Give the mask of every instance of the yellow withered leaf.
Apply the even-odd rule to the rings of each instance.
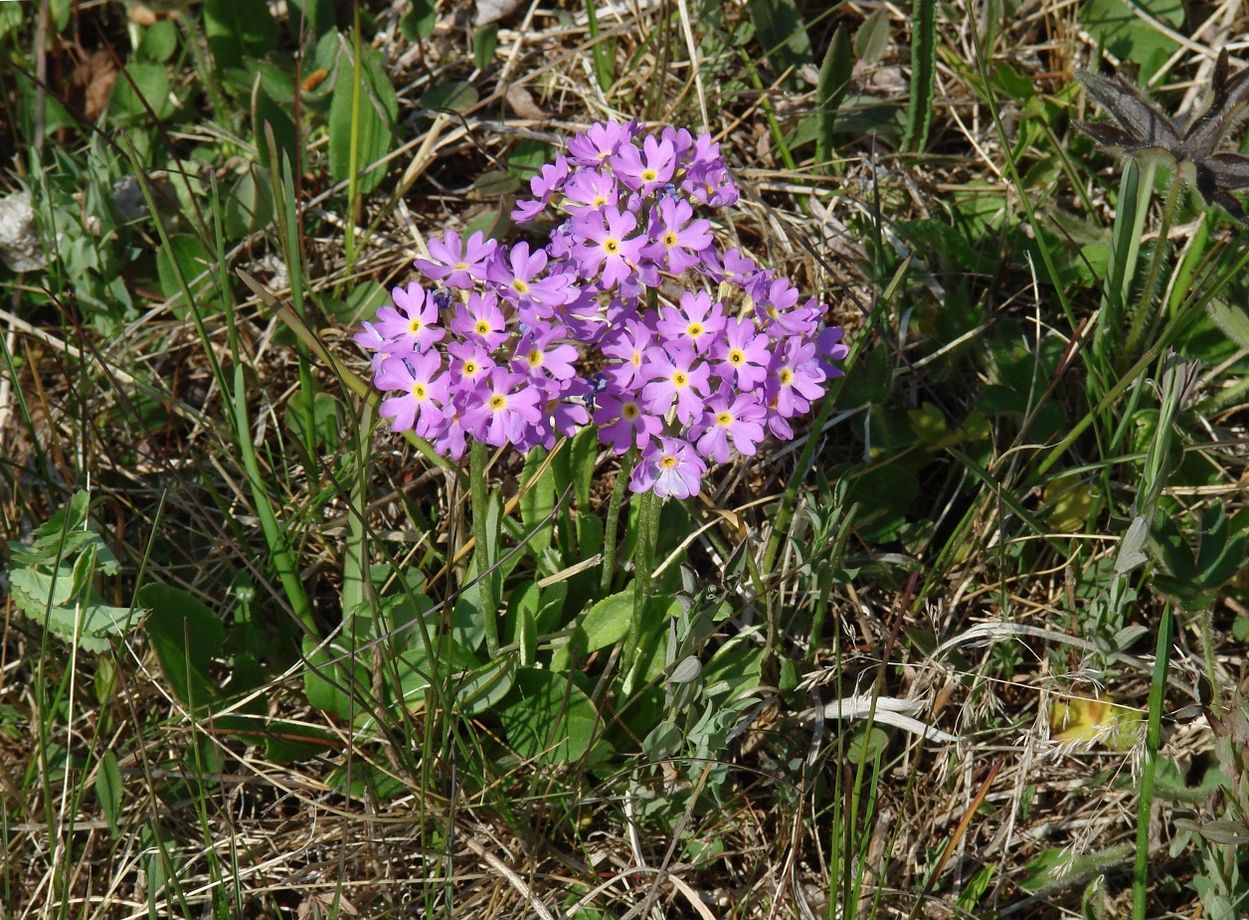
[[[1089,746],[1099,743],[1114,751],[1128,751],[1138,740],[1143,727],[1141,714],[1132,709],[1117,704],[1109,697],[1099,695],[1091,698],[1076,697],[1055,701],[1051,706],[1049,720],[1052,740],[1061,744]]]

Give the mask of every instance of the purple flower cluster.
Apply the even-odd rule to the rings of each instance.
[[[429,258],[414,263],[427,281],[393,289],[392,300],[354,338],[372,357],[374,384],[386,394],[381,411],[396,431],[413,430],[446,456],[461,458],[469,439],[526,450],[538,444],[548,447],[593,421],[601,442],[619,453],[638,449],[629,488],[682,499],[698,493],[709,462],[725,463],[733,452],[752,456],[768,432],[783,440],[793,438],[792,419],[807,414],[847,352],[840,327],[824,323],[825,307],[736,248],[720,251],[709,220],[697,216],[696,206],[725,207],[738,201],[737,190],[713,139],[672,128],[644,135],[636,122],[593,124],[530,181],[532,197],[516,204],[513,220],[551,226],[540,248],[521,241],[507,247],[474,233],[466,240],[452,230],[428,241]]]

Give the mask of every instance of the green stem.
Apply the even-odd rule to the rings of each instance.
[[[617,536],[619,515],[630,474],[635,461],[636,451],[633,447],[623,455],[608,507],[606,518],[603,545],[603,560],[600,586],[604,594],[609,593],[614,573],[617,548]]]
[[[1150,688],[1148,722],[1146,737],[1146,756],[1139,783],[1140,793],[1133,884],[1132,920],[1145,920],[1148,873],[1148,852],[1150,816],[1152,804],[1156,762],[1160,736],[1161,713],[1170,651],[1173,622],[1171,607],[1167,605],[1164,609],[1158,635],[1154,668]]]
[[[637,495],[639,503],[637,535],[634,550],[634,601],[629,633],[625,650],[626,661],[624,691],[626,696],[631,693],[637,679],[638,655],[643,628],[643,614],[651,592],[652,575],[654,568],[654,546],[658,520],[659,500],[652,490]]]
[[[486,475],[486,444],[475,440],[470,446],[470,490],[472,510],[472,524],[475,543],[476,574],[478,581],[479,602],[485,626],[488,653],[492,658],[497,654],[499,646],[498,628],[492,587],[493,567],[487,535],[487,519],[489,504],[489,493]]]
[[[1140,342],[1147,318],[1152,314],[1155,291],[1165,252],[1168,247],[1169,228],[1173,223],[1179,200],[1179,194],[1183,184],[1177,172],[1172,178],[1157,240],[1155,244],[1140,301],[1132,319],[1123,354],[1127,357],[1133,355]]]

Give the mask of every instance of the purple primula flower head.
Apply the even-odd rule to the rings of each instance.
[[[840,368],[834,367],[834,362],[840,362],[848,355],[849,349],[842,341],[845,332],[840,326],[831,326],[824,329],[818,334],[816,344],[816,352],[823,364],[826,371],[830,377],[842,377],[844,373]]]
[[[396,287],[390,292],[394,307],[383,307],[378,310],[376,325],[378,332],[390,343],[386,350],[392,353],[415,352],[424,352],[445,336],[445,330],[438,327],[439,317],[438,308],[420,284],[412,282],[405,287]]]
[[[506,318],[499,308],[497,295],[492,292],[478,293],[474,291],[469,296],[467,303],[461,305],[457,309],[450,324],[452,331],[467,339],[480,342],[491,352],[509,338],[506,326]]]
[[[525,439],[527,427],[538,425],[542,419],[541,394],[524,376],[496,367],[485,380],[472,393],[473,400],[463,414],[466,429],[485,442],[496,447],[509,443],[519,444]]]
[[[568,143],[568,151],[570,159],[579,166],[596,167],[608,161],[622,145],[627,145],[632,137],[632,125],[623,125],[613,120],[605,123],[595,123],[586,131],[573,137]]]
[[[571,215],[576,216],[586,212],[591,212],[618,205],[618,195],[615,179],[609,171],[581,170],[571,177],[563,191],[562,207]]]
[[[651,329],[639,320],[632,319],[624,322],[623,326],[614,323],[615,329],[603,340],[602,351],[604,355],[617,359],[620,363],[608,366],[605,373],[614,384],[623,389],[639,387],[647,381],[643,369],[646,352],[654,340],[654,335]]]
[[[515,372],[543,380],[569,381],[576,376],[574,363],[578,356],[577,348],[560,340],[566,335],[563,326],[541,324],[524,333],[518,343],[511,366]]]
[[[684,499],[698,494],[701,489],[701,478],[706,472],[706,465],[693,448],[685,441],[678,438],[662,437],[648,445],[634,469],[630,482],[630,490],[634,492],[653,491],[661,497]]]
[[[530,200],[518,202],[512,214],[516,222],[549,216],[552,226],[538,242],[497,243],[478,231],[468,236],[449,230],[428,238],[428,255],[415,263],[426,281],[405,283],[352,338],[370,357],[375,386],[384,393],[382,414],[395,430],[410,430],[429,441],[438,454],[459,460],[473,441],[527,451],[596,424],[600,441],[617,453],[638,450],[629,488],[682,499],[698,493],[708,464],[756,454],[766,432],[791,440],[795,419],[809,414],[847,353],[840,327],[826,325],[824,305],[738,248],[722,249],[706,209],[736,202],[737,190],[715,138],[672,126],[645,131],[634,121],[593,123],[529,181]]]
[[[662,348],[654,347],[648,349],[641,372],[651,381],[642,388],[642,398],[649,411],[662,416],[675,404],[676,419],[687,426],[700,414],[703,402],[710,391],[710,367],[702,362],[692,348],[678,344],[670,344]]]
[[[758,333],[753,322],[747,319],[738,319],[727,322],[724,336],[713,349],[712,357],[718,362],[715,369],[718,376],[734,385],[741,390],[748,390],[763,382],[766,377],[766,367],[770,359],[766,336]]]
[[[591,278],[597,277],[605,288],[616,287],[636,269],[645,241],[641,236],[628,237],[637,227],[636,216],[628,211],[622,212],[612,206],[574,219],[572,226],[572,236],[579,242],[574,248],[574,255],[585,276]]]
[[[475,232],[465,242],[454,230],[446,230],[441,239],[434,236],[428,242],[428,248],[431,259],[415,259],[415,266],[430,279],[438,280],[449,287],[468,290],[485,278],[485,265],[493,254],[497,245],[494,240],[487,240],[481,232]]]
[[[361,325],[361,329],[352,336],[354,342],[365,351],[371,353],[371,369],[374,375],[378,373],[382,364],[389,356],[385,350],[390,343],[377,329],[373,322],[365,321]]]
[[[661,199],[651,213],[651,223],[649,234],[654,241],[642,251],[645,256],[674,274],[681,274],[698,263],[698,253],[711,244],[710,222],[704,219],[692,220],[694,212],[692,207],[685,201]]]
[[[448,384],[454,391],[471,391],[482,383],[497,366],[483,345],[474,341],[451,343],[446,349],[450,359],[450,367],[448,373]]]
[[[445,379],[438,376],[441,360],[435,352],[387,359],[375,379],[375,386],[384,391],[401,391],[399,395],[382,400],[380,416],[391,420],[393,431],[415,430],[420,436],[426,436],[436,422],[441,420],[440,404],[448,397]]]
[[[614,172],[627,187],[644,195],[649,195],[670,180],[675,172],[676,162],[675,148],[670,140],[656,140],[652,135],[643,139],[642,151],[632,144],[622,145],[611,160]]]
[[[784,342],[775,350],[769,366],[765,394],[769,406],[785,419],[810,411],[810,403],[823,394],[824,390],[822,384],[827,378],[827,374],[816,358],[816,348],[814,344],[796,337]]]
[[[561,189],[569,175],[569,161],[563,154],[559,154],[552,163],[544,164],[538,173],[530,179],[530,190],[533,198],[518,201],[511,214],[512,220],[521,223],[531,221],[548,206],[554,194]]]
[[[616,453],[623,453],[631,447],[644,447],[663,431],[663,422],[660,417],[649,412],[642,406],[634,394],[626,390],[613,392],[609,390],[597,395],[594,420],[599,430],[599,439],[603,443],[611,446]]]
[[[665,306],[660,309],[660,318],[656,324],[655,329],[665,340],[689,345],[700,354],[706,353],[712,344],[722,333],[726,324],[722,303],[714,302],[704,291],[682,293],[679,308]]]
[[[569,297],[570,277],[562,274],[553,274],[545,278],[538,278],[548,264],[548,254],[541,249],[531,252],[528,243],[520,242],[509,248],[500,248],[487,265],[486,277],[501,297],[521,308],[529,321],[551,315],[554,307],[564,303]]]
[[[756,454],[758,444],[764,437],[763,421],[767,411],[752,393],[732,393],[727,383],[723,383],[717,393],[707,401],[706,410],[701,421],[692,430],[698,451],[705,457],[720,463],[726,463],[730,456],[730,443],[740,453],[747,456]]]

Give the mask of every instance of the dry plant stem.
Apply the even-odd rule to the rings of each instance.
[[[1164,607],[1157,640],[1155,663],[1150,690],[1145,759],[1139,783],[1140,793],[1136,833],[1136,848],[1133,879],[1133,899],[1132,914],[1133,920],[1143,920],[1146,916],[1146,905],[1149,846],[1149,830],[1156,762],[1160,736],[1161,711],[1170,651],[1173,620],[1171,605]]]
[[[1156,244],[1153,251],[1140,302],[1132,319],[1126,343],[1125,355],[1131,356],[1139,345],[1142,333],[1153,305],[1155,288],[1157,284],[1165,251],[1168,247],[1168,236],[1176,212],[1183,183],[1177,170],[1173,175],[1171,181]]]
[[[497,655],[499,644],[497,621],[492,589],[492,563],[487,535],[487,518],[489,502],[488,484],[486,478],[486,445],[479,441],[474,441],[470,447],[470,490],[472,506],[473,532],[476,545],[477,564],[475,568],[478,583],[479,601],[484,621],[488,653],[492,658]]]
[[[620,510],[630,474],[635,461],[636,449],[631,447],[622,457],[616,481],[610,498],[606,516],[603,546],[603,565],[600,584],[603,593],[609,592],[614,573],[616,559],[618,523]]]

